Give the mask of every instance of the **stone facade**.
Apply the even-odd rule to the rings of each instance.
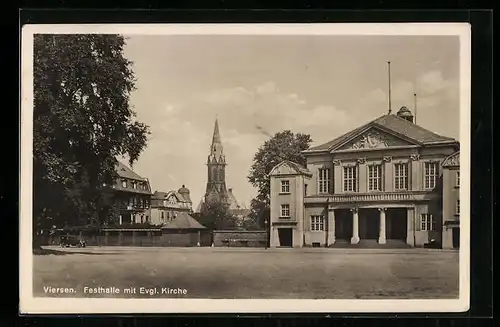
[[[413,118],[406,107],[395,115],[385,115],[332,141],[303,152],[307,160],[306,168],[288,161],[280,163],[271,172],[271,214],[270,243],[271,247],[284,246],[332,246],[339,243],[352,244],[364,243],[393,244],[401,243],[412,246],[423,246],[427,244],[443,244],[442,226],[447,217],[443,217],[442,199],[443,161],[458,150],[459,144],[456,140],[433,133],[413,123]]]
[[[444,220],[443,229],[443,248],[459,248],[460,234],[460,153],[459,151],[446,158],[443,164],[443,222]]]
[[[172,190],[168,192],[155,191],[151,200],[151,223],[157,225],[161,225],[174,219],[179,214],[183,212],[188,213],[192,213],[192,202],[190,196],[190,191],[183,185],[178,191]]]

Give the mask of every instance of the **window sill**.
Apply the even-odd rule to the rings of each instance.
[[[279,195],[289,195],[292,193],[290,192],[280,192]]]
[[[279,219],[284,220],[288,220],[292,218],[290,217],[279,217]]]

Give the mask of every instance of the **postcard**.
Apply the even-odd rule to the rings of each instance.
[[[79,313],[312,313],[463,312],[469,309],[470,279],[470,103],[471,45],[469,24],[447,23],[415,24],[332,24],[125,24],[25,25],[22,30],[21,72],[20,267],[20,312],[26,314]]]

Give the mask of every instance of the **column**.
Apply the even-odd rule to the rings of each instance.
[[[328,211],[328,227],[327,244],[330,245],[334,244],[335,242],[335,214],[333,209],[332,209]]]
[[[359,235],[359,225],[358,208],[354,208],[350,210],[353,212],[353,229],[351,241],[351,244],[355,244],[359,243],[360,240]]]
[[[119,218],[119,225],[122,225],[122,216],[120,213]]]
[[[407,208],[407,240],[406,242],[408,245],[415,246],[415,228],[416,220],[415,222],[416,216],[416,208]]]
[[[197,235],[198,234],[197,246],[199,247],[201,242],[201,231],[198,231]]]
[[[379,232],[379,241],[378,239],[379,244],[385,244],[386,242],[386,208],[379,208],[380,215]]]

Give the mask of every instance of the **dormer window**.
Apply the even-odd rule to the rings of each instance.
[[[127,181],[126,180],[122,180],[122,186],[123,188],[127,188]]]
[[[133,181],[132,183],[132,187],[133,189],[137,189],[137,182]]]

